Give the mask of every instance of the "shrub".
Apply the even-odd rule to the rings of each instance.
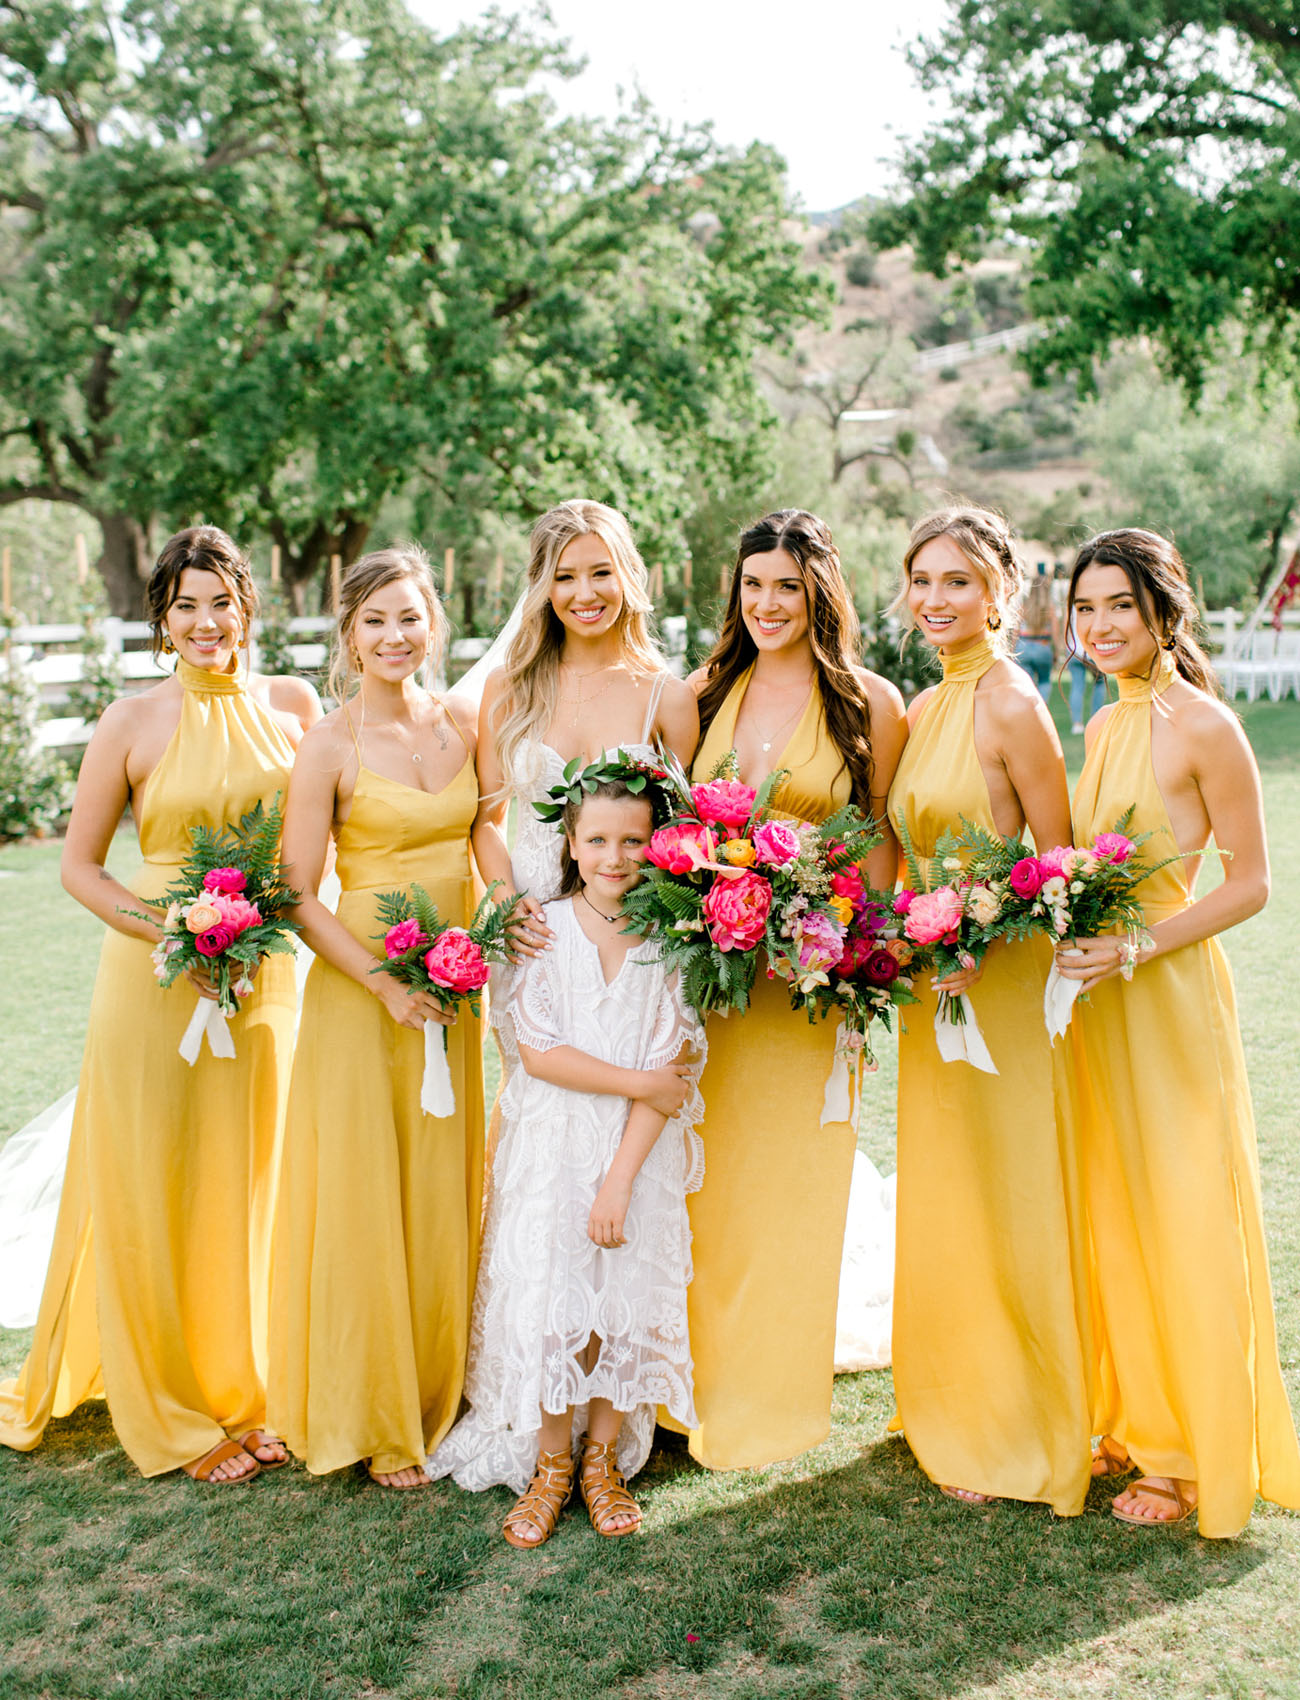
[[[39,747],[36,736],[40,703],[35,689],[8,646],[11,634],[20,622],[15,614],[0,612],[0,629],[6,645],[0,660],[0,839],[44,834],[52,830],[70,803],[67,766]]]

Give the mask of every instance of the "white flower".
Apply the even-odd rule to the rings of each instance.
[[[1070,884],[1069,888],[1072,895],[1080,895],[1085,889],[1085,883],[1081,880],[1073,880]]]
[[[166,912],[163,923],[164,928],[171,930],[177,929],[181,920],[182,912],[180,902],[172,902]]]
[[[1040,896],[1048,903],[1054,905],[1062,903],[1067,898],[1067,885],[1063,876],[1056,875],[1048,879],[1040,889]]]
[[[962,863],[959,857],[953,856],[949,856],[943,859],[942,864],[945,871],[954,872],[960,871],[962,867]]]

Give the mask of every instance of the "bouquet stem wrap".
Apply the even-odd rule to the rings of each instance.
[[[455,1113],[455,1095],[448,1065],[446,1027],[435,1021],[426,1021],[424,1027],[424,1068],[421,1090],[421,1108],[427,1114],[438,1119],[447,1119]]]
[[[997,1074],[997,1069],[990,1055],[968,996],[963,992],[955,999],[948,995],[940,998],[935,1017],[935,1036],[940,1056],[945,1062],[964,1061],[986,1073]]]
[[[859,1088],[859,1067],[863,1051],[849,1046],[846,1023],[842,1019],[838,1025],[835,1038],[835,1050],[831,1070],[826,1083],[819,1125],[824,1126],[831,1122],[852,1121]]]
[[[230,1060],[235,1058],[236,1052],[229,1028],[229,1019],[215,999],[200,997],[179,1046],[179,1054],[191,1067],[197,1062],[205,1033],[213,1057]]]
[[[1054,961],[1047,978],[1044,994],[1044,1018],[1050,1041],[1063,1036],[1070,1025],[1076,1001],[1082,989],[1082,981],[1064,978],[1060,973]],[[1062,954],[1081,955],[1079,951],[1067,950]]]

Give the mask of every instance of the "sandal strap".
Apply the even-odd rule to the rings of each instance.
[[[616,1464],[615,1442],[597,1443],[588,1441],[583,1448],[579,1477],[580,1490],[594,1528],[603,1533],[605,1528],[617,1515],[632,1514],[640,1521],[641,1511]]]
[[[534,1474],[527,1488],[506,1516],[503,1527],[509,1529],[525,1521],[541,1530],[543,1539],[553,1531],[572,1492],[574,1475],[574,1459],[570,1453],[539,1453]]]

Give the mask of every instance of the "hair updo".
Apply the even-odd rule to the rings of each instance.
[[[225,584],[237,603],[243,620],[243,637],[247,639],[260,602],[248,559],[227,533],[214,526],[202,525],[181,530],[165,542],[145,588],[145,613],[152,630],[152,652],[155,657],[162,651],[166,632],[166,615],[179,596],[181,576],[187,568],[215,573]]]
[[[1161,649],[1172,654],[1179,674],[1191,684],[1213,696],[1222,697],[1222,690],[1211,663],[1195,636],[1201,616],[1189,584],[1186,567],[1176,546],[1160,534],[1138,528],[1118,528],[1095,535],[1080,547],[1070,578],[1067,604],[1072,617],[1080,576],[1090,566],[1113,566],[1124,572],[1144,625]]]
[[[340,584],[338,626],[328,682],[329,692],[340,705],[351,693],[358,674],[353,659],[353,632],[362,606],[375,592],[394,582],[409,581],[421,599],[429,619],[430,641],[426,662],[436,673],[449,635],[449,624],[435,587],[429,560],[424,550],[415,543],[402,543],[364,555],[349,567]]]
[[[1010,523],[998,513],[973,505],[952,505],[924,516],[914,524],[903,560],[904,582],[896,606],[905,608],[906,594],[916,556],[926,544],[940,537],[948,537],[957,546],[983,584],[991,605],[989,626],[996,648],[1009,649],[1014,626],[1013,611],[1023,583],[1023,572],[1015,550]]]

